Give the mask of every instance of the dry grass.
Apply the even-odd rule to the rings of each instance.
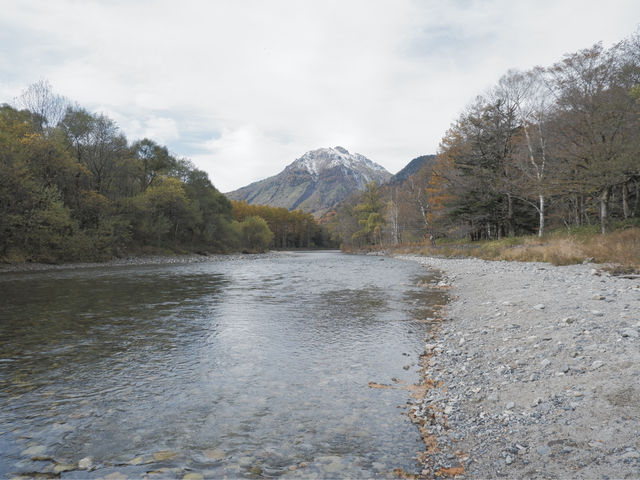
[[[446,243],[436,247],[407,247],[398,249],[399,253],[414,253],[450,257],[473,257],[492,260],[547,262],[556,265],[566,265],[580,263],[586,260],[613,265],[615,270],[626,273],[640,272],[640,228],[634,227],[619,230],[603,235],[592,232],[569,233],[560,231],[541,238],[532,236],[526,237],[514,237],[497,240],[462,244],[458,243]]]
[[[585,252],[589,257],[593,257],[596,262],[603,263],[612,263],[640,270],[640,228],[630,228],[628,229],[616,231],[604,236],[599,235],[591,238],[585,245]]]

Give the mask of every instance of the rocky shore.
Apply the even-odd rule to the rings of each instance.
[[[425,393],[412,402],[410,417],[419,427],[426,445],[422,477],[490,478],[611,479],[640,478],[640,280],[612,277],[592,265],[557,267],[540,263],[490,262],[474,259],[446,259],[412,256],[402,256],[444,273],[439,286],[449,290],[452,299],[427,342],[423,360]]]
[[[23,262],[25,263],[4,264],[0,263],[0,274],[7,272],[22,272],[56,270],[62,270],[84,268],[93,268],[123,266],[148,265],[187,264],[194,263],[207,262],[219,260],[230,260],[244,258],[263,258],[268,255],[271,256],[279,256],[288,254],[288,252],[270,251],[271,252],[260,254],[195,254],[173,255],[143,255],[118,258],[102,262],[79,262],[55,264]]]

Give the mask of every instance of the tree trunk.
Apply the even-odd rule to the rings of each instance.
[[[581,214],[582,220],[580,224],[581,225],[591,225],[590,219],[587,210],[586,206],[585,197],[584,196],[580,196]]]
[[[508,206],[508,231],[507,235],[510,237],[514,237],[515,235],[514,217],[513,204],[513,199],[511,195],[512,194],[507,194]]]
[[[624,219],[628,219],[631,215],[630,216],[629,201],[629,193],[628,184],[629,183],[625,182],[622,185],[622,203],[623,213]]]
[[[539,196],[539,224],[538,237],[542,237],[544,233],[545,223],[545,198],[542,194],[540,195]]]
[[[579,200],[578,195],[575,194],[571,196],[573,197],[571,204],[572,202],[572,207],[573,221],[577,227],[578,225],[579,227],[581,218],[580,213]]]
[[[607,232],[608,220],[608,205],[610,194],[610,187],[606,187],[600,196],[600,215],[601,233],[604,234]]]

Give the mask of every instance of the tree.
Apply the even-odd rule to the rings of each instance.
[[[184,187],[192,212],[191,217],[192,223],[186,227],[192,233],[189,240],[194,247],[201,248],[205,247],[212,248],[217,251],[226,251],[233,247],[234,240],[231,231],[231,202],[213,186],[208,176],[204,171],[191,167],[184,176]]]
[[[449,175],[449,188],[456,190],[457,205],[449,211],[449,215],[468,224],[472,238],[500,236],[505,232],[509,235],[515,234],[516,222],[514,207],[513,182],[513,138],[516,128],[514,107],[499,98],[479,97],[451,128],[441,144],[441,153],[451,159],[455,175]]]
[[[513,166],[522,174],[513,176],[512,189],[513,193],[531,204],[536,209],[539,218],[538,227],[538,236],[542,236],[545,230],[546,198],[549,191],[548,172],[550,160],[548,150],[549,135],[547,131],[549,126],[550,102],[543,69],[537,68],[527,72],[511,71],[501,78],[497,86],[493,91],[493,95],[511,106],[517,116],[520,134],[513,138],[516,145]]]
[[[613,188],[627,182],[630,172],[637,172],[637,157],[629,151],[629,147],[637,133],[638,107],[629,93],[637,81],[637,71],[639,66],[627,63],[621,57],[621,45],[605,50],[600,43],[591,48],[569,55],[549,69],[557,112],[556,131],[562,141],[558,149],[558,154],[563,157],[574,175],[574,180],[599,197],[600,225],[603,234],[607,231],[609,220],[609,203]]]
[[[134,220],[135,231],[144,242],[151,242],[159,246],[166,242],[177,244],[180,232],[189,222],[192,211],[189,207],[189,202],[186,195],[183,183],[178,179],[171,177],[164,177],[138,196],[134,202],[137,211]]]
[[[366,243],[375,245],[382,244],[382,226],[386,223],[382,214],[384,206],[381,200],[378,184],[375,182],[370,182],[365,185],[365,189],[362,195],[362,203],[358,204],[355,208],[361,229],[355,232],[351,237],[355,239],[362,239]]]
[[[38,121],[38,131],[46,131],[47,128],[51,128],[57,126],[64,116],[69,100],[63,96],[53,93],[51,85],[47,80],[42,79],[30,85],[14,102],[20,108],[26,109],[37,115]]]
[[[166,148],[149,139],[145,138],[134,143],[131,148],[132,153],[138,164],[140,184],[142,192],[147,189],[159,175],[166,174],[177,165],[176,159],[171,156]]]
[[[266,251],[269,247],[273,239],[273,234],[269,228],[266,221],[263,218],[255,216],[250,216],[240,223],[241,240],[241,244],[244,249],[248,251],[257,253]]]

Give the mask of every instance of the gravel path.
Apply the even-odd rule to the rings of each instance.
[[[411,256],[398,256],[442,271],[444,279],[440,287],[451,289],[452,301],[444,310],[442,320],[427,343],[424,363],[426,368],[425,381],[432,386],[423,398],[414,401],[410,416],[419,426],[428,447],[423,476],[457,476],[471,478],[519,478],[596,479],[640,478],[640,281],[613,277],[600,273],[593,264],[558,267],[540,263],[492,262],[474,259],[445,259]]]

